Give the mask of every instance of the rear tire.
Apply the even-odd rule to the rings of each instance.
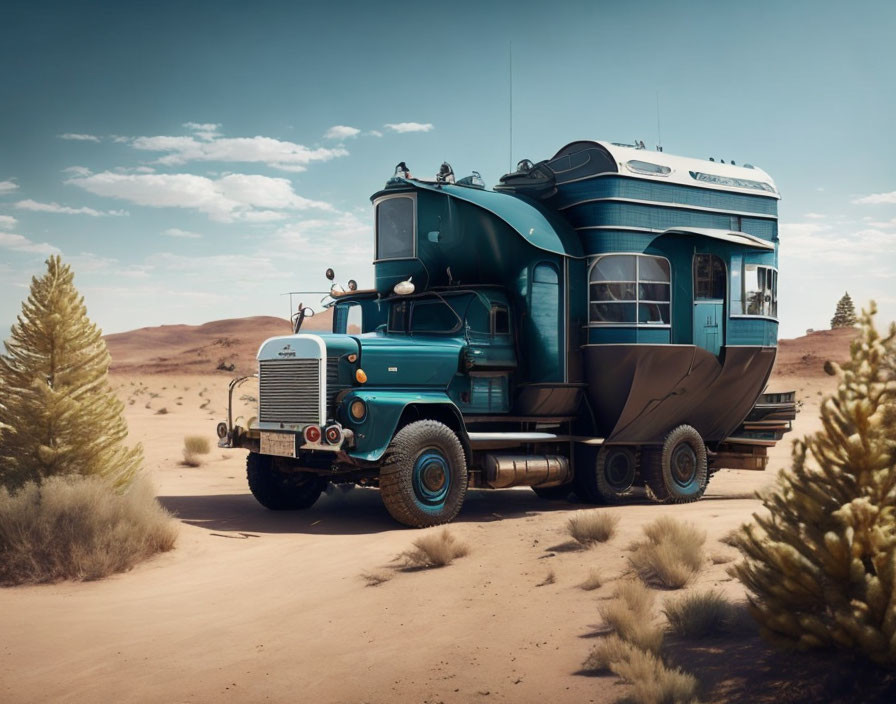
[[[644,473],[647,486],[655,501],[662,503],[683,503],[697,501],[702,497],[708,483],[707,452],[702,439],[697,431],[691,426],[681,425],[672,430],[666,437],[661,450],[653,450],[645,453]]]
[[[595,470],[596,488],[605,503],[621,503],[630,497],[637,475],[638,452],[636,448],[610,445],[601,447],[597,457]]]
[[[449,522],[457,515],[464,501],[468,483],[467,466],[463,448],[456,434],[447,426],[435,420],[420,420],[404,426],[394,437],[388,449],[379,476],[380,493],[386,509],[396,521],[410,527],[427,527]]]
[[[274,457],[251,452],[247,456],[247,476],[249,488],[256,499],[261,505],[271,510],[297,510],[309,508],[316,502],[327,483],[324,479],[313,473],[297,471],[285,471],[277,467]]]

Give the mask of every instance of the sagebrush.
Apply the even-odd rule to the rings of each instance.
[[[603,604],[599,610],[606,625],[621,639],[641,649],[653,652],[659,652],[663,639],[663,629],[654,622],[652,610],[654,595],[642,582],[633,579],[620,582],[617,586],[613,599]]]
[[[177,524],[158,503],[149,480],[141,476],[122,492],[115,492],[105,478],[72,476],[46,478],[41,484],[30,482],[14,492],[0,486],[0,584],[9,585],[75,580],[92,580],[128,570],[144,559],[173,548],[177,535]]]
[[[717,591],[709,591],[686,594],[678,598],[668,600],[664,605],[663,611],[667,619],[670,631],[676,635],[685,638],[699,638],[746,630],[749,626],[748,622],[749,616],[745,609],[741,606],[733,604]]]
[[[207,437],[201,436],[186,436],[184,439],[184,446],[183,450],[184,462],[187,466],[196,467],[200,466],[202,462],[201,456],[211,453],[211,444]]]

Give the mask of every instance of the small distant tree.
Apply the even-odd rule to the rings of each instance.
[[[31,480],[38,483],[49,477],[60,475],[100,476],[121,490],[130,484],[142,462],[142,446],[130,448],[123,443],[129,431],[122,415],[123,405],[113,392],[107,377],[110,358],[100,330],[88,319],[83,299],[75,288],[71,269],[56,255],[46,260],[47,272],[41,277],[32,279],[29,295],[5,345],[6,355],[0,355],[0,485],[15,490]]]
[[[879,663],[896,664],[896,324],[882,338],[875,329],[872,317],[876,310],[874,303],[861,317],[861,335],[851,345],[851,360],[841,368],[828,362],[826,370],[841,376],[836,394],[824,401],[821,411],[822,430],[794,444],[792,469],[781,473],[774,488],[762,501],[768,512],[755,516],[755,523],[746,525],[737,542],[747,558],[733,570],[751,593],[751,609],[766,636],[801,649],[816,647],[837,647],[853,651]]]
[[[831,321],[831,328],[853,327],[858,323],[855,308],[852,300],[847,291],[842,298],[838,301],[834,316]]]

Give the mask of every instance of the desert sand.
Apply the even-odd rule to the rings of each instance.
[[[744,599],[743,588],[725,572],[736,551],[718,541],[761,507],[753,495],[789,463],[790,440],[818,428],[818,403],[836,384],[820,370],[825,358],[845,359],[850,333],[819,333],[784,343],[771,389],[796,388],[802,407],[792,433],[779,443],[765,472],[726,470],[715,475],[702,502],[668,507],[644,503],[596,509],[620,515],[618,534],[607,543],[586,551],[564,551],[566,520],[582,505],[538,499],[529,489],[471,492],[451,531],[471,547],[469,555],[442,569],[406,573],[392,569],[392,560],[420,534],[392,522],[374,489],[335,490],[305,512],[273,513],[256,504],[245,483],[245,451],[213,449],[199,468],[182,465],[183,436],[199,434],[214,440],[214,425],[223,417],[229,373],[214,371],[221,358],[245,372],[262,337],[288,333],[288,323],[274,319],[220,322],[197,328],[168,326],[110,337],[115,387],[124,402],[132,440],[144,444],[146,470],[156,482],[160,501],[182,524],[177,548],[122,574],[97,582],[0,589],[0,701],[5,702],[613,702],[625,691],[614,677],[590,677],[579,672],[599,626],[598,605],[626,569],[626,545],[639,536],[641,525],[665,514],[700,524],[707,532],[707,566],[688,589],[719,588],[734,599]],[[745,691],[749,684],[733,672],[708,700],[719,700],[719,691]],[[588,593],[577,587],[594,567],[606,578],[602,588]],[[392,577],[371,588],[361,574],[382,569]],[[537,587],[552,570],[556,583]],[[660,592],[657,604],[680,592]]]

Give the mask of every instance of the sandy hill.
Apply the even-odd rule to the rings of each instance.
[[[823,368],[826,361],[842,363],[849,359],[850,351],[850,344],[858,333],[857,328],[838,328],[840,329],[816,331],[794,339],[780,339],[773,377],[812,376],[826,376]]]
[[[258,316],[246,318],[215,321],[196,326],[186,325],[168,325],[144,328],[106,336],[106,340],[112,360],[111,369],[113,373],[165,374],[252,373],[255,368],[255,356],[261,342],[270,337],[289,334],[291,330],[289,320],[269,316]],[[332,326],[332,315],[329,310],[304,321],[303,330],[328,331]]]

